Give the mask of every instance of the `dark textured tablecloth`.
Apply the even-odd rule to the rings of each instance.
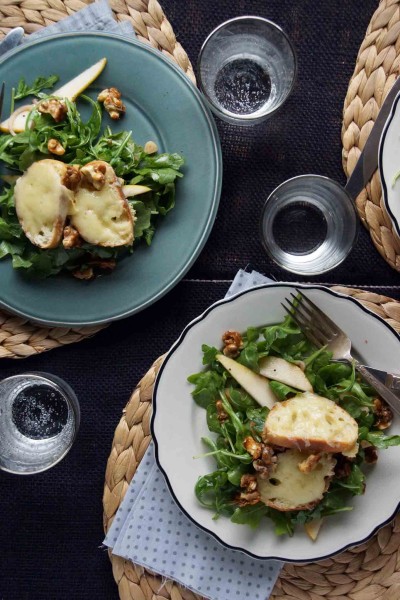
[[[274,20],[287,31],[297,48],[299,68],[295,91],[282,110],[270,121],[256,128],[239,128],[218,122],[224,161],[224,178],[221,202],[216,222],[204,250],[184,280],[159,302],[140,314],[113,325],[89,340],[22,361],[0,360],[0,378],[28,370],[46,371],[61,376],[71,384],[79,397],[82,413],[81,429],[73,449],[61,463],[46,473],[29,477],[19,477],[0,472],[0,600],[118,599],[118,595],[107,554],[102,547],[102,498],[105,467],[116,425],[133,388],[155,359],[166,351],[188,321],[224,295],[238,268],[251,264],[253,268],[282,280],[307,279],[293,277],[275,267],[264,253],[257,232],[263,202],[274,187],[289,177],[310,172],[331,176],[343,184],[345,179],[341,166],[341,120],[343,103],[358,51],[371,16],[378,4],[376,0],[321,1],[313,0],[218,0],[164,0],[163,7],[178,37],[194,64],[203,39],[217,24],[234,16],[251,13]],[[361,229],[357,245],[347,260],[339,268],[313,280],[322,283],[339,283],[372,288],[396,298],[400,298],[399,275],[386,264],[371,244],[368,233]]]

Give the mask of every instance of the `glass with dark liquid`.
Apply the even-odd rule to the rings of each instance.
[[[238,125],[254,125],[271,116],[284,102],[292,91],[296,77],[297,63],[294,49],[289,39],[282,29],[270,21],[259,17],[245,16],[230,20],[222,24],[211,33],[204,43],[199,56],[198,67],[199,86],[214,113],[224,120]]]
[[[19,474],[30,474],[44,471],[59,462],[67,453],[71,447],[79,429],[80,415],[79,403],[75,394],[68,384],[56,376],[44,373],[24,373],[0,381],[0,469]]]

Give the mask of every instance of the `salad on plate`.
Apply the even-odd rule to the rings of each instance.
[[[205,450],[204,455],[215,458],[215,469],[199,477],[194,492],[199,503],[214,512],[213,518],[229,517],[233,523],[262,527],[265,519],[273,521],[276,534],[293,536],[297,527],[303,527],[312,540],[316,540],[324,519],[341,512],[353,510],[347,501],[353,496],[364,494],[370,469],[377,468],[379,450],[400,444],[400,435],[387,435],[393,416],[390,408],[357,374],[351,365],[333,361],[331,353],[324,348],[318,350],[307,340],[289,314],[282,322],[266,326],[248,328],[245,332],[227,331],[222,334],[222,348],[202,346],[204,370],[189,376],[188,380],[194,387],[192,391],[193,400],[203,409],[210,435],[202,438]]]
[[[151,244],[159,220],[175,207],[175,183],[182,175],[183,158],[177,153],[159,153],[156,143],[150,139],[141,147],[133,140],[131,130],[114,133],[110,124],[124,117],[123,92],[112,86],[101,91],[95,99],[83,93],[107,65],[104,58],[58,89],[53,89],[59,78],[55,75],[37,78],[31,85],[22,79],[12,92],[10,117],[0,124],[0,163],[3,168],[3,183],[0,198],[0,259],[10,257],[14,268],[39,277],[47,277],[65,271],[80,279],[89,280],[114,269],[119,259],[131,253],[138,243]],[[33,96],[33,101],[14,110],[16,101]],[[80,108],[84,103],[90,108],[89,119],[82,119]]]

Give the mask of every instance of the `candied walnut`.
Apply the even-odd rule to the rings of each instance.
[[[314,470],[321,459],[322,458],[322,454],[312,454],[309,456],[297,466],[302,473],[309,473],[313,471]]]
[[[235,503],[241,506],[252,505],[257,504],[260,500],[260,494],[257,488],[257,479],[256,475],[250,474],[245,474],[241,477],[240,486],[242,488],[244,488],[244,491],[239,493],[235,498]]]
[[[63,233],[63,238],[62,243],[65,249],[68,249],[81,246],[82,242],[82,238],[80,237],[79,233],[76,229],[69,225],[64,228]]]
[[[49,99],[43,100],[36,106],[38,111],[43,114],[50,114],[53,118],[55,122],[59,122],[63,120],[67,113],[67,106],[60,100],[56,98]]]
[[[241,478],[240,483],[240,487],[244,488],[246,493],[253,492],[257,489],[257,479],[255,475],[251,474],[243,474]]]
[[[222,401],[221,400],[217,400],[216,402],[216,406],[217,412],[218,421],[222,423],[226,421],[228,418],[228,414],[225,412]]]
[[[86,268],[80,268],[72,272],[73,276],[78,279],[85,280],[90,280],[94,278],[94,274],[93,269],[92,267],[88,267]]]
[[[240,333],[232,330],[228,330],[223,334],[222,339],[224,344],[223,355],[233,358],[237,357],[241,348],[243,347],[243,343],[242,338]]]
[[[56,139],[53,138],[48,140],[47,148],[49,152],[58,156],[63,156],[61,155],[65,154],[65,149],[60,142]]]
[[[71,165],[67,165],[67,169],[63,181],[63,185],[74,192],[78,187],[81,181],[82,177],[81,173],[78,167]]]
[[[89,265],[99,269],[102,270],[111,270],[115,269],[116,265],[116,260],[114,259],[94,259],[89,261]]]
[[[392,423],[393,418],[393,414],[390,408],[387,403],[380,398],[375,398],[373,402],[374,406],[374,411],[376,419],[375,423],[375,427],[376,427],[380,430],[384,430],[390,427]]]
[[[105,109],[113,120],[118,120],[122,114],[126,112],[126,108],[121,99],[121,94],[117,88],[112,87],[104,90],[99,94],[97,98],[99,102],[103,102]]]
[[[80,171],[86,182],[88,184],[96,190],[101,190],[105,184],[106,180],[106,171],[107,167],[105,163],[100,162],[97,164],[88,164],[82,167]]]
[[[370,445],[364,448],[364,459],[366,463],[371,465],[376,463],[378,459],[378,455],[376,447],[372,445]]]
[[[243,440],[243,445],[248,453],[255,459],[261,458],[260,457],[262,453],[263,445],[263,444],[259,442],[256,442],[253,437],[249,436]]]
[[[253,461],[253,467],[256,471],[261,479],[265,479],[269,478],[271,474],[275,471],[277,464],[277,458],[274,449],[270,446],[263,444],[261,456],[259,459]]]
[[[352,460],[346,457],[341,454],[337,454],[335,457],[337,461],[335,468],[335,475],[338,479],[342,479],[346,478],[351,474],[352,464]]]

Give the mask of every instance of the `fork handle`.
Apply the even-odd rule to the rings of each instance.
[[[361,364],[356,361],[354,361],[355,368],[369,385],[374,388],[377,393],[384,399],[395,413],[400,417],[400,398],[394,393],[384,384],[371,373],[365,366]]]

